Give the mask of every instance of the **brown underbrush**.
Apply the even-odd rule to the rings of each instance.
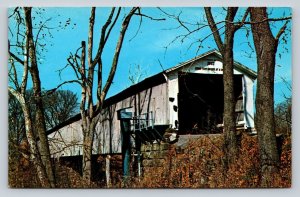
[[[196,140],[191,140],[188,145],[183,151],[178,151],[175,146],[171,149],[165,165],[154,170],[145,169],[144,175],[140,180],[136,180],[132,183],[132,187],[137,188],[256,188],[260,187],[260,168],[257,136],[250,136],[246,134],[242,134],[240,144],[239,158],[231,165],[227,168],[224,167],[224,155],[222,149],[222,135],[212,137],[209,135],[204,136]],[[273,180],[273,187],[291,187],[291,138],[288,136],[284,138],[281,148],[281,153],[280,176]]]
[[[24,166],[22,163],[10,162],[9,163],[9,168],[8,179],[9,187],[14,188],[40,188],[41,186],[34,168],[32,168],[32,164]],[[81,177],[80,173],[77,172],[73,169],[69,167],[56,164],[56,174],[57,188],[95,188],[99,186],[97,184],[93,182],[90,184]]]
[[[239,158],[231,165],[227,168],[224,167],[224,155],[222,149],[222,145],[223,139],[222,135],[204,135],[203,137],[189,141],[186,147],[180,149],[174,145],[172,145],[161,166],[144,167],[143,172],[141,177],[137,177],[136,168],[132,166],[132,177],[124,183],[121,178],[122,170],[120,163],[121,157],[116,157],[112,162],[113,167],[111,172],[112,182],[112,188],[255,188],[260,187],[260,168],[257,136],[250,136],[246,134],[242,134],[240,144]],[[13,188],[38,188],[40,185],[32,165],[23,159],[17,159],[9,157],[9,186]],[[56,163],[56,176],[58,188],[105,188],[105,176],[101,177],[101,180],[94,181],[91,185],[84,181],[78,172],[69,167]],[[291,179],[292,175],[291,168],[291,161],[292,157],[291,150],[291,137],[285,136],[282,143],[281,150],[280,176],[273,180],[273,187],[291,187]],[[104,159],[99,159],[103,166]]]

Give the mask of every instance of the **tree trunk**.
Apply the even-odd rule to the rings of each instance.
[[[37,174],[39,178],[41,185],[44,188],[48,188],[52,187],[51,183],[50,183],[44,166],[39,152],[38,150],[38,146],[35,140],[36,139],[33,133],[32,123],[30,117],[30,113],[28,108],[25,103],[24,105],[23,103],[22,107],[24,114],[25,123],[26,131],[26,135],[29,145],[31,154],[30,155],[31,160],[32,160],[34,165],[36,168]]]
[[[98,49],[97,53],[93,60],[92,48],[93,50],[94,25],[95,21],[95,12],[96,8],[92,7],[91,14],[89,24],[88,47],[88,67],[86,72],[85,60],[86,56],[86,46],[84,40],[82,43],[82,47],[81,62],[80,67],[78,71],[80,73],[82,82],[82,95],[80,107],[82,122],[81,126],[83,133],[83,163],[82,170],[83,178],[90,183],[92,175],[92,155],[93,139],[96,127],[99,117],[99,113],[102,109],[102,105],[105,99],[107,93],[111,85],[117,68],[119,56],[120,54],[124,38],[129,24],[132,17],[138,8],[132,8],[128,15],[124,19],[122,23],[122,27],[117,42],[116,47],[112,61],[112,64],[108,76],[107,80],[104,86],[102,86],[102,53],[112,28],[113,28],[120,14],[121,8],[118,9],[118,13],[113,21],[114,12],[115,8],[113,8],[109,17],[106,22],[102,27]],[[98,64],[97,99],[97,103],[95,106],[93,103],[93,95],[94,73],[96,64]],[[109,27],[110,23],[112,25]],[[76,66],[77,70],[79,68]]]
[[[84,180],[88,181],[90,184],[91,178],[91,164],[92,150],[91,139],[89,137],[85,137],[84,139],[83,146],[83,176]]]
[[[26,29],[26,35],[29,42],[29,49],[28,49],[31,65],[29,69],[32,77],[33,84],[34,98],[34,102],[36,107],[35,128],[39,136],[40,142],[39,150],[40,150],[41,157],[46,169],[47,175],[49,179],[51,187],[55,187],[55,180],[53,168],[51,161],[48,139],[46,133],[46,129],[44,113],[44,109],[42,100],[41,89],[41,82],[39,76],[39,72],[36,58],[36,54],[32,31],[31,8],[26,7],[28,8],[24,8],[25,15]]]
[[[106,177],[106,182],[107,188],[110,188],[111,187],[111,183],[110,170],[110,162],[111,156],[109,155],[107,155],[105,160],[106,162],[105,161],[106,167],[106,171],[105,169]]]
[[[85,136],[83,140],[83,172],[83,176],[84,180],[88,181],[90,184],[91,178],[91,169],[92,151],[92,140],[89,136]]]
[[[36,142],[36,138],[33,132],[32,122],[29,108],[28,107],[25,100],[25,95],[18,94],[18,93],[10,89],[10,91],[20,103],[24,115],[25,127],[25,131],[26,137],[28,141],[30,153],[30,158],[33,163],[37,173],[41,186],[45,188],[50,188],[51,186],[48,178],[39,152],[37,143]]]
[[[251,21],[251,25],[257,58],[258,71],[257,82],[256,105],[256,127],[258,134],[262,179],[261,186],[264,187],[270,187],[274,178],[278,175],[279,165],[279,160],[274,123],[274,83],[275,61],[278,42],[273,36],[268,21],[264,20],[268,18],[266,8],[251,8],[250,13]]]
[[[235,107],[234,86],[233,63],[233,37],[230,37],[230,43],[227,44],[223,53],[223,72],[224,94],[224,112],[223,116],[224,124],[224,143],[225,157],[227,161],[228,164],[233,163],[237,158],[238,150],[236,133],[235,120]]]
[[[83,130],[84,135],[83,144],[83,166],[82,171],[84,180],[85,180],[89,183],[90,183],[92,176],[92,154],[93,142],[93,138],[94,132],[96,128],[96,122],[95,124],[96,118],[92,121],[87,121],[87,129]]]
[[[237,27],[233,24],[234,18],[237,12],[238,8],[229,7],[227,11],[225,27],[225,34],[224,41],[222,41],[221,36],[218,29],[211,12],[211,8],[205,7],[205,12],[212,34],[220,52],[222,56],[223,62],[223,74],[224,96],[224,110],[223,114],[224,128],[224,149],[226,162],[225,169],[230,164],[237,158],[238,152],[236,132],[235,123],[235,109],[234,86],[234,70],[233,49],[234,35],[236,31],[239,27]]]

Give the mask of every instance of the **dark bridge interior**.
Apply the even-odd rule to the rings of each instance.
[[[179,134],[193,134],[216,133],[220,132],[220,128],[216,126],[223,123],[223,110],[224,106],[223,87],[223,75],[213,74],[204,74],[184,73],[179,73],[179,78],[178,111],[179,127]],[[235,102],[236,102],[242,90],[242,75],[235,75],[234,78]]]

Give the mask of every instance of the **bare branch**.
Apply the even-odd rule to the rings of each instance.
[[[289,22],[289,20],[287,20],[281,28],[277,34],[275,38],[276,40],[277,41],[278,41],[282,34],[283,34],[287,27],[287,25]]]
[[[221,52],[222,53],[223,53],[224,49],[223,43],[221,39],[220,34],[213,17],[211,12],[211,8],[209,7],[205,7],[205,12],[209,25],[212,30],[214,38],[218,47]]]
[[[97,88],[97,96],[98,102],[101,98],[100,97],[102,90],[102,65],[103,67],[101,57],[98,62],[98,73]]]
[[[290,83],[289,83],[285,77],[280,76],[281,79],[285,85],[287,89],[291,92],[292,92],[292,87]]]
[[[22,60],[10,51],[9,50],[9,55],[13,58],[18,62],[23,65],[24,65],[24,61]]]
[[[89,25],[88,42],[88,64],[91,65],[92,65],[92,61],[93,45],[93,41],[94,31],[95,15],[95,7],[92,7],[91,11],[91,15],[89,21]]]
[[[8,16],[8,18],[10,18],[16,14],[18,14],[18,15],[21,19],[19,11],[19,7],[16,7],[11,15]]]
[[[23,66],[24,64],[24,68],[21,84],[21,94],[25,95],[26,88],[27,86],[28,77],[29,65],[29,49],[30,43],[28,37],[26,37],[25,45],[25,49],[24,49],[25,51],[24,62]]]
[[[236,30],[240,28],[244,25],[250,11],[250,8],[247,8],[245,12],[241,21],[239,22],[238,23],[235,27]]]
[[[75,74],[77,79],[84,80],[85,80],[85,76],[83,74],[80,66],[77,60],[81,58],[78,54],[79,50],[83,48],[81,47],[83,46],[79,47],[76,51],[74,56],[71,52],[70,55],[67,59],[68,63],[66,66],[59,70],[59,74],[63,70],[69,66],[71,66],[71,67],[73,70]]]
[[[119,36],[119,40],[118,40],[113,59],[111,69],[109,73],[108,80],[107,78],[106,84],[105,84],[100,97],[102,102],[104,100],[109,89],[111,85],[117,68],[119,56],[120,54],[124,38],[131,19],[134,14],[138,9],[138,7],[135,7],[131,9],[131,10],[124,20],[122,24],[122,28]],[[97,112],[101,107],[102,103],[99,103],[98,101],[96,108]]]
[[[170,14],[165,11],[159,7],[157,8],[164,14],[171,18],[176,19],[177,19],[177,16],[172,14]]]
[[[106,35],[106,31],[109,25],[111,24],[113,16],[115,11],[115,7],[113,7],[108,18],[106,22],[103,26],[101,32],[101,34],[98,49],[97,53],[94,59],[95,60],[89,61],[89,66],[94,68],[98,61],[101,57],[105,44],[106,40],[107,40],[109,35]],[[116,21],[118,17],[118,15],[117,15],[115,20],[114,22]],[[110,34],[110,32],[113,27],[113,26],[112,26],[109,32]],[[94,30],[92,29],[88,30],[90,31]],[[89,49],[90,47],[90,42],[89,44]],[[112,24],[114,25],[116,23]]]
[[[52,18],[48,18],[40,27],[37,33],[35,40],[35,46],[37,46],[37,41],[38,43],[39,36],[45,26],[45,24],[51,20],[52,20]],[[36,51],[36,48],[35,49]]]
[[[80,109],[82,120],[82,127],[83,131],[86,131],[87,126],[85,110],[86,100],[86,78],[83,78],[82,83],[82,96],[80,105]],[[81,74],[82,76],[86,76],[85,66],[86,54],[86,45],[84,41],[82,41],[81,45],[82,49],[81,58]],[[91,16],[93,13],[92,11]]]
[[[156,21],[164,21],[167,19],[163,18],[154,18],[150,16],[143,14],[139,11],[138,13],[134,13],[134,15],[140,16],[143,17]]]
[[[238,7],[228,7],[226,18],[226,20],[225,18],[226,23],[234,23],[234,19],[238,10]]]
[[[25,50],[24,61],[19,58],[11,52],[9,50],[9,56],[13,58],[18,62],[22,64],[24,66],[23,71],[22,79],[21,82],[21,86],[19,86],[18,79],[18,77],[16,69],[14,63],[14,61],[11,62],[12,67],[13,71],[14,78],[13,80],[15,85],[17,89],[20,89],[20,93],[23,95],[24,95],[26,90],[28,78],[28,73],[29,67],[28,63],[29,57],[28,51],[29,45],[29,41],[30,40],[26,39]]]
[[[9,76],[8,74],[10,80],[13,82],[17,90],[20,88],[19,86],[17,73],[14,62],[10,57],[11,63],[11,67],[9,72]],[[12,75],[11,73],[12,71]]]
[[[179,23],[179,27],[183,27],[184,29],[190,33],[191,32],[190,29],[184,24],[190,24],[192,23],[188,23],[184,21],[183,22],[180,18],[180,16],[182,13],[181,11],[177,16],[172,14],[170,14],[166,12],[160,8],[158,8],[159,10],[169,17],[174,19]]]
[[[117,21],[119,17],[121,10],[121,8],[118,8],[117,14],[114,20],[107,33],[104,40],[104,46],[107,41],[111,32]]]
[[[158,62],[163,72],[165,71],[165,70],[160,60],[158,58]]]
[[[82,85],[82,83],[78,80],[67,80],[69,81],[65,81],[57,86],[58,87],[52,88],[54,89],[47,90],[44,96],[47,95],[47,96],[52,94],[57,90],[64,85],[69,84],[76,83],[80,85],[81,87]]]
[[[69,65],[70,65],[73,70],[75,74],[77,79],[82,79],[82,77],[79,77],[80,68],[78,67],[78,63],[76,61],[76,56],[75,58],[71,55],[67,60],[69,64],[67,64],[66,67]],[[75,61],[75,66],[74,64]]]
[[[200,42],[198,49],[196,53],[198,53],[201,47],[202,43],[212,35],[216,32],[212,32],[206,36],[205,37],[198,40],[199,44]],[[218,31],[226,26],[225,25],[221,26],[221,27],[217,29]],[[221,36],[225,33],[223,33],[219,36]],[[191,47],[190,45],[189,49]]]
[[[133,37],[129,39],[130,43],[138,34],[138,33],[140,30],[142,23],[143,18],[140,14],[140,18],[139,25],[136,32]],[[138,10],[139,14],[141,11],[140,7]]]
[[[25,98],[21,96],[23,95],[19,94],[21,93],[15,90],[15,89],[10,86],[8,86],[8,89],[11,94],[21,103],[20,100],[22,100],[22,98]]]
[[[262,23],[267,21],[271,22],[269,21],[280,21],[291,20],[292,18],[292,16],[287,16],[289,17],[274,18],[266,18],[262,20],[258,21],[245,21],[244,24],[257,24]]]

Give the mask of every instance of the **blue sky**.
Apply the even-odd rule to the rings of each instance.
[[[167,17],[160,11],[156,8],[142,8],[143,13],[156,18],[166,18],[166,21],[153,21],[144,17],[139,30],[140,17],[136,16],[133,17],[126,36],[121,53],[117,72],[115,76],[114,82],[109,92],[108,97],[114,95],[127,87],[131,84],[128,78],[129,69],[135,65],[140,65],[148,77],[163,70],[158,62],[160,61],[164,69],[169,68],[216,47],[213,37],[209,37],[202,45],[198,52],[198,44],[196,43],[190,47],[191,43],[210,34],[210,29],[206,28],[191,36],[182,42],[178,40],[170,44],[174,40],[176,36],[187,33],[184,28],[174,29],[179,26],[176,21]],[[42,15],[38,15],[36,21],[38,22],[40,17],[45,19],[52,18],[47,25],[51,27],[57,27],[60,23],[64,24],[70,17],[71,21],[69,26],[64,29],[56,29],[50,30],[54,38],[46,37],[47,48],[47,52],[43,52],[40,58],[40,73],[43,89],[52,89],[64,81],[74,79],[74,76],[71,70],[67,70],[63,71],[60,78],[57,71],[65,66],[70,52],[74,53],[79,46],[82,40],[87,41],[90,8],[85,8],[45,8]],[[284,100],[283,94],[291,95],[285,85],[282,81],[282,77],[291,84],[292,77],[291,35],[287,34],[287,43],[279,45],[276,61],[275,92],[275,102],[278,103]],[[234,59],[256,71],[257,66],[256,62],[255,51],[250,58],[248,54],[251,50],[247,43],[253,46],[251,32],[246,39],[246,30],[239,30],[236,34],[234,45]],[[161,8],[166,12],[176,14],[182,12],[181,17],[182,20],[194,23],[199,22],[203,23],[204,13],[203,8],[189,7],[183,8]],[[111,62],[112,53],[114,49],[121,23],[119,22],[114,30],[106,48],[104,52],[104,74],[108,72]],[[97,45],[98,35],[101,26],[106,19],[110,8],[98,8],[96,13],[95,46]],[[288,8],[273,8],[269,10],[271,17],[291,16],[291,10]],[[212,10],[216,21],[224,20],[224,11],[220,8],[215,8]],[[70,89],[78,94],[79,99],[81,88],[77,85],[66,85],[62,89]],[[277,22],[272,25],[272,30],[275,34],[283,24],[282,22]],[[15,25],[11,19],[9,23],[11,29],[14,29]],[[239,11],[238,16],[243,14],[244,10],[242,7]],[[129,9],[123,9],[122,15]],[[164,49],[168,46],[167,50]]]

